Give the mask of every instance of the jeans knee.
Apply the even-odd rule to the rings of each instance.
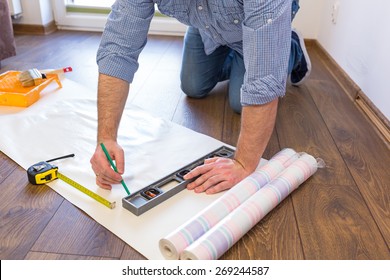
[[[241,114],[242,110],[242,106],[240,101],[238,100],[234,100],[231,98],[229,98],[229,104],[232,110],[236,113]]]
[[[197,98],[202,98],[208,95],[208,91],[203,90],[198,87],[195,85],[190,83],[186,83],[182,81],[181,85],[181,89],[188,97]]]

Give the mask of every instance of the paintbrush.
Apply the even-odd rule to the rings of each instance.
[[[44,70],[40,71],[35,68],[24,71],[19,74],[18,78],[21,83],[23,87],[27,87],[34,86],[41,84],[46,77],[47,74],[60,74],[69,72],[73,71],[71,67],[67,67],[58,69],[50,70]]]

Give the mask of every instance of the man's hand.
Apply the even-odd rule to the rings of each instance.
[[[205,192],[208,194],[212,194],[217,193],[230,188],[235,185],[250,174],[239,162],[233,159],[226,158],[214,157],[215,158],[206,159],[203,165],[197,167],[183,177],[186,180],[192,179],[198,177],[196,180],[187,185],[187,189],[196,191],[196,193]]]
[[[114,141],[105,141],[104,144],[107,150],[111,157],[115,161],[118,172],[117,174],[112,168],[107,158],[99,143],[96,148],[95,152],[90,161],[93,170],[96,175],[96,184],[102,188],[112,190],[112,184],[118,184],[122,181],[122,176],[121,176],[124,172],[124,153],[122,148]]]

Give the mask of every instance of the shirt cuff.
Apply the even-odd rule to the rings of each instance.
[[[268,103],[279,97],[285,96],[286,84],[275,79],[271,74],[260,79],[256,80],[249,84],[248,83],[243,85],[241,91],[241,102],[242,106],[259,105],[263,104]]]
[[[128,83],[132,83],[134,78],[135,73],[137,70],[139,65],[136,59],[130,62],[122,57],[120,56],[110,55],[103,58],[98,59],[98,69],[99,73],[114,77],[119,78],[128,82]]]

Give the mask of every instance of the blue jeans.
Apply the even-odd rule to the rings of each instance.
[[[243,82],[245,71],[245,67],[242,55],[226,46],[221,46],[215,50],[212,54],[206,55],[201,37],[197,28],[189,27],[184,38],[184,46],[181,73],[180,75],[181,81],[181,88],[187,96],[195,98],[201,98],[206,97],[219,81],[229,80],[229,88],[228,93],[230,106],[235,112],[240,113],[242,109],[240,98],[240,90]],[[288,75],[292,70],[299,62],[302,56],[302,52],[298,42],[292,39],[291,45],[291,49],[288,68]],[[292,1],[292,20],[299,8],[299,0]]]

